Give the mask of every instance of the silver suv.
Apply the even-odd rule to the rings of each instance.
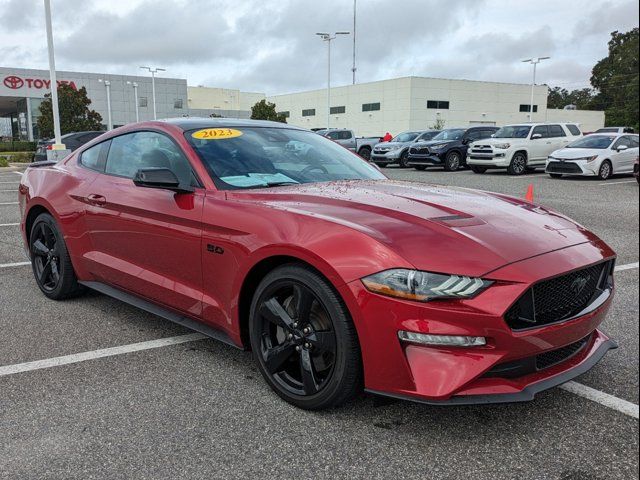
[[[390,164],[398,163],[400,167],[405,168],[409,166],[407,164],[409,148],[413,143],[430,140],[441,131],[435,130],[427,130],[425,131],[410,131],[401,133],[388,142],[379,143],[374,146],[371,158],[371,161],[381,167],[385,167]]]

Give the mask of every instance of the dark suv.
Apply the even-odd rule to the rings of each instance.
[[[407,165],[415,168],[418,170],[423,170],[430,166],[443,166],[446,171],[456,171],[461,167],[466,165],[466,160],[468,145],[473,142],[491,137],[499,128],[491,126],[474,126],[476,127],[446,129],[442,131],[430,141],[417,143],[411,146],[409,150]]]
[[[68,150],[73,151],[106,132],[102,131],[85,131],[83,132],[78,132],[66,134],[61,137],[62,142]],[[50,150],[55,142],[54,138],[49,140],[44,140],[39,142],[37,148],[36,153],[33,160],[34,162],[45,161],[47,160],[47,150]]]

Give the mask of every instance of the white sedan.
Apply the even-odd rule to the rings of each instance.
[[[564,175],[596,176],[605,180],[616,174],[632,174],[634,170],[634,163],[639,151],[639,135],[627,134],[591,134],[571,143],[564,148],[554,151],[548,158],[546,164],[546,171],[553,178],[560,178]]]

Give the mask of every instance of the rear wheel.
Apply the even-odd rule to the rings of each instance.
[[[611,163],[607,160],[606,160],[601,164],[598,175],[600,179],[605,180],[609,179],[612,175],[613,172]]]
[[[461,157],[460,153],[454,151],[449,153],[446,157],[444,164],[444,169],[447,171],[455,171],[459,169],[461,164]]]
[[[409,166],[407,165],[408,159],[408,150],[405,150],[401,155],[399,159],[399,166],[402,168],[406,168]]]
[[[262,281],[255,292],[250,313],[250,339],[254,357],[264,378],[273,390],[286,401],[304,409],[314,410],[328,408],[340,405],[352,398],[360,391],[362,383],[362,371],[359,346],[356,332],[345,306],[327,281],[315,271],[301,265],[289,264],[278,268],[268,274]]]
[[[371,156],[371,149],[367,147],[362,147],[358,152],[359,155],[363,158],[367,160],[370,160]]]
[[[512,175],[516,175],[517,176],[522,175],[526,172],[527,168],[527,158],[525,154],[517,151],[514,155],[508,168],[508,173]]]
[[[82,288],[78,283],[63,237],[53,217],[49,214],[43,213],[37,217],[31,230],[29,243],[32,267],[37,285],[47,297],[56,300],[60,300],[74,296],[81,292]]]
[[[473,165],[469,166],[473,173],[479,174],[483,174],[487,171],[487,167]]]

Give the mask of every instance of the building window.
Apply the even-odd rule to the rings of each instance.
[[[428,100],[427,103],[427,108],[430,109],[439,109],[448,110],[450,106],[450,102],[448,101],[434,100]]]
[[[346,107],[344,106],[338,106],[334,107],[331,107],[330,110],[330,114],[342,114],[346,113]]]
[[[143,108],[148,106],[148,101],[147,97],[140,97],[139,100],[139,107],[143,107]]]
[[[362,107],[362,112],[378,111],[381,109],[381,105],[378,101],[378,103],[373,103],[363,104]]]
[[[519,111],[522,112],[530,112],[530,105],[528,104],[521,104],[519,108]],[[534,105],[533,107],[533,111],[534,113],[538,111],[538,105]]]
[[[174,104],[174,109],[183,109],[183,99],[175,99]]]
[[[302,116],[304,117],[315,116],[316,114],[316,110],[314,109],[303,109],[302,112]]]
[[[283,118],[290,118],[290,111],[283,111],[281,112],[277,112],[278,115],[281,115],[285,117]]]

